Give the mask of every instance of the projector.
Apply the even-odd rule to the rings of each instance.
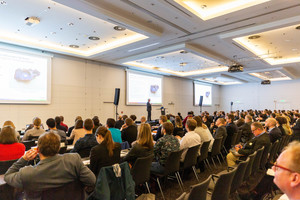
[[[262,86],[263,85],[267,85],[271,84],[271,81],[269,80],[265,80],[261,81]]]
[[[241,65],[233,65],[228,68],[228,72],[243,72],[243,66]]]
[[[40,23],[40,19],[37,17],[28,17],[26,18],[25,19],[25,24],[29,26],[33,26],[39,23]]]

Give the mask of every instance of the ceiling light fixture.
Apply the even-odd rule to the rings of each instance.
[[[183,62],[181,63],[180,64],[181,68],[182,67],[188,64],[186,63],[188,62]]]
[[[189,53],[187,51],[183,50],[179,52],[182,54],[184,54]]]
[[[262,36],[256,35],[252,35],[254,36],[249,36],[248,39],[257,39],[261,37]]]
[[[0,4],[3,5],[7,5],[7,2],[5,1],[0,1]]]
[[[40,19],[37,17],[32,17],[34,16],[30,17],[26,17],[25,20],[25,24],[29,26],[33,26],[40,23]]]
[[[123,31],[127,29],[125,28],[120,26],[116,26],[115,25],[114,30],[119,31]]]
[[[87,38],[90,40],[100,40],[100,38],[95,36],[91,36]]]
[[[69,45],[69,47],[74,48],[79,48],[79,46],[77,45]]]

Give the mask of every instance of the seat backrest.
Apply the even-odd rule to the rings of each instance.
[[[221,147],[223,147],[227,137],[227,135],[224,137],[222,137],[222,142]]]
[[[177,171],[179,171],[180,161],[181,155],[183,151],[183,149],[178,151],[172,152],[170,153],[166,161],[165,166],[165,170],[164,174],[167,175],[173,173]]]
[[[28,140],[38,140],[39,136],[34,136],[30,135],[28,138]]]
[[[127,142],[129,141],[124,141],[126,142],[122,142],[121,145],[121,150],[125,149],[129,149],[130,147],[129,143]]]
[[[286,137],[284,143],[283,148],[288,145],[292,136],[293,135],[286,135]]]
[[[215,138],[212,148],[211,152],[211,156],[214,156],[220,154],[222,146],[223,137],[218,137],[220,138]]]
[[[3,174],[5,174],[8,169],[13,165],[13,163],[17,161],[19,159],[14,159],[16,160],[1,161],[0,162],[0,175]]]
[[[78,151],[78,154],[82,157],[80,158],[85,158],[90,156],[90,154],[91,148],[84,148],[86,149],[82,149]]]
[[[196,165],[197,163],[197,159],[200,146],[200,144],[189,148],[186,154],[184,161],[183,168],[185,169]]]
[[[279,144],[279,140],[278,140],[272,144],[271,147],[270,153],[268,159],[268,163],[273,164],[275,159],[274,159],[276,154],[278,150]]]
[[[194,185],[191,187],[191,191],[189,195],[188,200],[197,200],[201,199],[202,200],[206,200],[207,192],[209,184],[211,180],[211,176],[212,178],[211,174],[206,180],[201,183]]]
[[[240,143],[242,134],[242,130],[239,130],[237,134],[237,136],[235,144],[236,144]]]
[[[238,164],[236,173],[235,174],[232,182],[230,194],[233,194],[240,186],[242,184],[246,169],[248,164],[249,164],[250,159],[249,157],[245,160],[247,161],[243,161]]]
[[[265,169],[267,168],[265,167],[267,162],[268,157],[271,147],[271,143],[270,143],[266,145],[265,144],[261,159],[260,164],[260,169],[266,170]]]
[[[34,140],[31,140],[27,141],[22,141],[21,144],[22,142],[25,146],[25,151],[27,151],[31,149],[31,147],[36,146],[35,141]]]
[[[280,154],[281,150],[282,151],[286,137],[288,136],[286,135],[282,136],[282,137],[279,142],[279,146],[277,154]]]
[[[264,149],[264,147],[261,147],[261,148],[257,150],[257,153],[255,159],[254,158],[251,174],[251,176],[255,175],[255,174],[258,170],[260,166],[260,163]]]
[[[237,168],[234,168],[232,171],[225,173],[219,176],[219,178],[218,178],[213,191],[212,193],[211,200],[228,200],[229,198],[230,191],[232,182],[235,174],[237,170]]]
[[[206,159],[208,155],[208,151],[209,147],[211,141],[205,141],[207,142],[203,142],[201,146],[200,153],[200,155],[198,159],[198,162],[202,161]]]
[[[250,177],[252,170],[253,163],[255,158],[257,154],[257,151],[254,152],[254,153],[248,156],[250,160],[249,161],[248,165],[247,165],[243,180],[244,181],[248,181],[246,180]]]
[[[235,146],[237,137],[238,135],[238,133],[234,133],[231,138],[231,146]]]
[[[147,157],[138,158],[135,162],[131,170],[131,174],[133,179],[134,180],[136,185],[142,184],[143,183],[149,181],[150,177],[150,172],[151,164],[154,158],[154,155],[151,155]]]

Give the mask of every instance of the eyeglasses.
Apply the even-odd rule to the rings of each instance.
[[[272,165],[274,166],[274,171],[277,171],[278,169],[278,168],[288,171],[292,173],[295,173],[295,171],[289,169],[280,165],[279,166],[276,162]]]

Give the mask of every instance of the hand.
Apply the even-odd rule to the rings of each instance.
[[[23,157],[24,160],[29,161],[34,159],[37,155],[37,150],[35,149],[29,149],[31,150],[27,151]]]
[[[181,137],[177,135],[178,136],[174,136],[179,140],[181,140]]]

